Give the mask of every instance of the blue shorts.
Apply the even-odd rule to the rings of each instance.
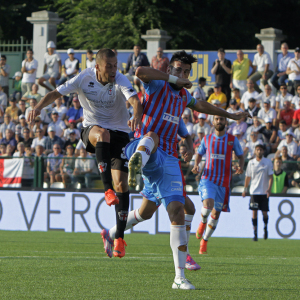
[[[222,211],[226,212],[230,212],[229,202],[230,192],[230,188],[219,186],[210,181],[206,179],[202,179],[200,182],[198,189],[201,201],[210,198],[214,200],[214,207],[216,211],[220,212]]]
[[[153,202],[158,206],[162,203],[166,208],[171,201],[178,201],[184,204],[186,193],[184,189],[185,183],[183,175],[181,171],[180,161],[176,157],[169,155],[159,148],[157,148],[157,151],[151,155],[149,160],[143,169],[143,173],[142,175],[144,183],[144,187],[141,193],[145,198]],[[128,161],[135,151],[140,140],[139,137],[128,144],[125,149],[125,153],[128,159]]]

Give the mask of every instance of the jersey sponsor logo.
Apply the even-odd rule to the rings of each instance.
[[[175,124],[179,124],[179,117],[171,115],[172,114],[164,113],[163,118],[163,120],[165,120]]]
[[[89,82],[88,87],[94,88],[94,82]]]
[[[229,146],[233,145],[233,141],[229,141],[228,144]]]
[[[211,159],[217,159],[224,160],[225,159],[225,155],[223,154],[212,154],[210,155]]]
[[[92,91],[83,89],[84,94],[87,96],[88,95],[97,96],[98,92],[97,94],[97,91]]]
[[[223,206],[223,203],[217,202],[215,202],[215,209],[218,210],[222,210]]]
[[[107,163],[101,162],[98,164],[98,166],[100,173],[101,173],[105,172],[107,167]]]
[[[171,191],[181,191],[183,190],[182,186],[182,182],[178,181],[172,181],[171,184]]]

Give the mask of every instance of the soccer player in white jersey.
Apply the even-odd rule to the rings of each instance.
[[[100,49],[96,56],[96,67],[86,69],[76,76],[45,96],[34,108],[29,115],[28,121],[32,122],[39,113],[40,115],[41,109],[54,102],[54,100],[64,95],[76,92],[83,110],[84,119],[81,134],[81,138],[85,145],[88,152],[95,153],[101,177],[105,190],[105,200],[108,205],[116,205],[117,231],[115,236],[114,249],[113,253],[115,257],[123,257],[125,254],[124,230],[126,226],[129,204],[128,173],[128,162],[124,152],[125,147],[129,141],[128,133],[130,129],[127,123],[129,119],[129,115],[126,108],[126,99],[133,106],[134,114],[130,124],[132,132],[141,126],[141,117],[143,109],[135,91],[127,78],[123,75],[117,72],[117,59],[114,52],[110,49]],[[114,183],[115,191],[113,190],[112,179]]]

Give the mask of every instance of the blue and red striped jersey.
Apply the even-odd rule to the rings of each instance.
[[[168,82],[160,80],[153,80],[148,83],[143,83],[145,90],[145,95],[142,104],[143,108],[142,127],[135,132],[135,137],[138,138],[143,136],[150,131],[157,133],[159,137],[159,147],[168,154],[177,157],[177,135],[181,121],[181,116],[186,106],[191,102],[192,98],[191,94],[187,90],[183,89],[177,91],[172,88]]]
[[[204,170],[201,179],[207,179],[218,185],[218,186],[229,187],[231,179],[232,173],[231,167],[232,163],[232,151],[234,151],[237,156],[243,155],[243,151],[241,146],[237,138],[230,134],[227,133],[220,137],[219,137],[214,134],[210,134],[206,136],[202,139],[201,143],[198,149],[198,154],[202,155],[206,154],[206,160]]]

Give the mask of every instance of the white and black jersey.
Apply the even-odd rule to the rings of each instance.
[[[129,114],[126,107],[126,100],[137,94],[128,79],[123,75],[117,72],[114,83],[109,83],[103,86],[97,79],[96,70],[95,68],[86,69],[63,85],[59,86],[57,90],[60,94],[65,95],[71,93],[78,93],[80,103],[83,108],[83,115],[84,119],[83,124],[84,127],[95,125],[101,126],[102,128],[121,131],[129,133],[130,129],[127,124],[129,118]]]
[[[79,63],[78,59],[74,58],[74,59],[72,62],[69,57],[68,59],[66,59],[64,64],[65,70],[67,75],[70,75],[74,73],[76,69],[78,72],[79,68]]]

